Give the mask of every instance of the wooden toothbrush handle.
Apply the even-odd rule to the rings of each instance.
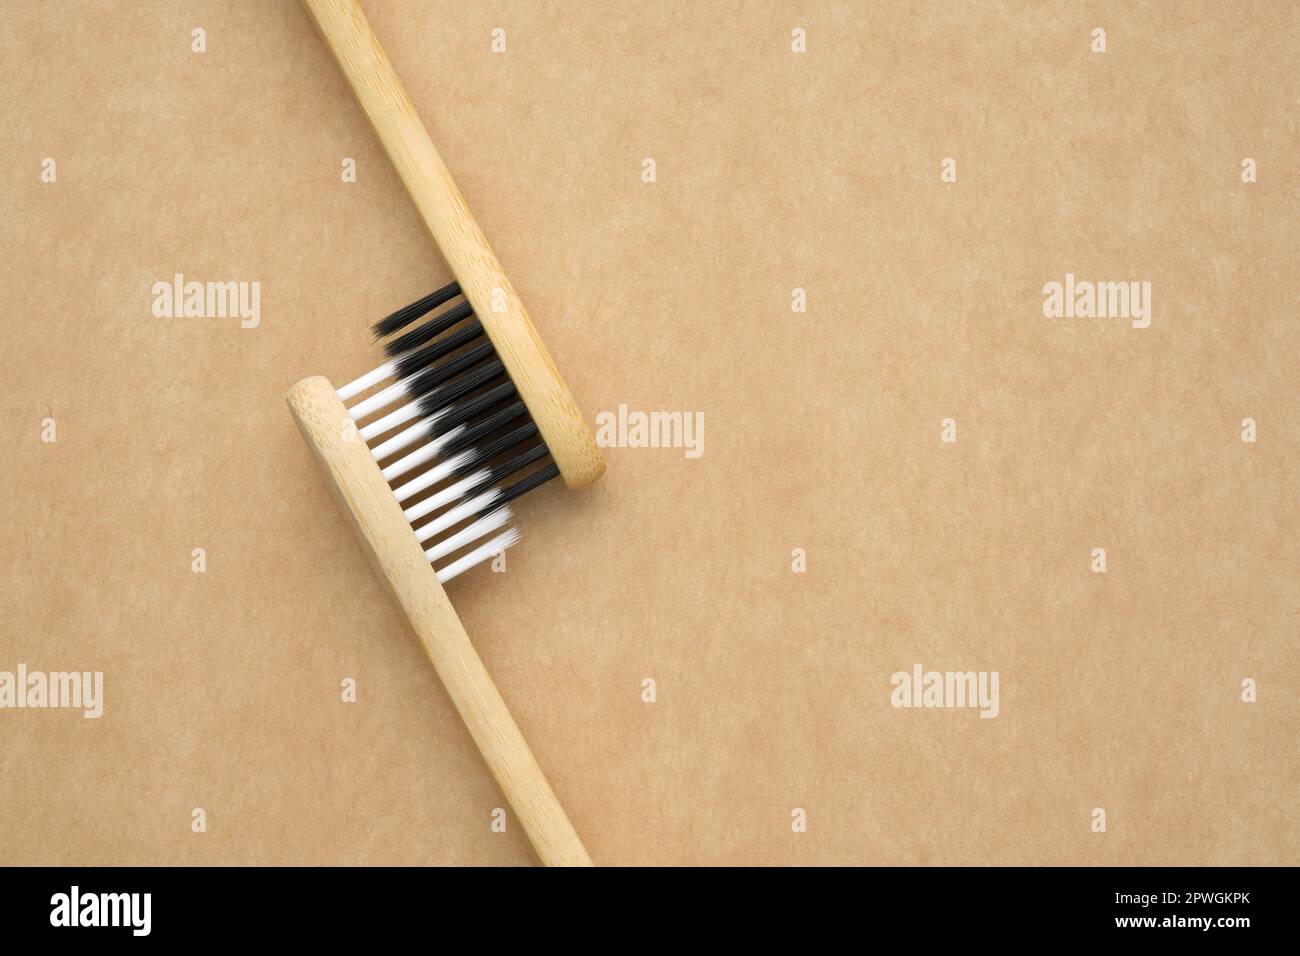
[[[547,865],[592,865],[587,853],[474,648],[394,496],[364,442],[360,439],[332,384],[318,375],[293,385],[286,398],[300,428],[369,555],[403,609],[427,655],[541,862]]]
[[[302,0],[378,136],[529,411],[568,487],[583,487],[600,477],[606,466],[592,432],[537,333],[523,305],[461,195],[356,0]]]

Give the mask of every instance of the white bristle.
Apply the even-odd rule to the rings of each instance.
[[[430,562],[436,561],[504,526],[512,520],[512,514],[508,506],[503,506],[451,536],[439,542],[424,553]]]
[[[397,427],[419,416],[421,411],[419,401],[409,403],[398,410],[359,429],[363,440],[368,441]]]
[[[501,496],[500,489],[494,488],[489,491],[456,506],[437,516],[433,521],[416,530],[417,541],[423,542],[436,535],[440,534],[469,517],[494,505]]]
[[[407,521],[413,523],[436,510],[461,498],[489,479],[490,472],[484,469],[441,490],[435,494],[404,511]]]
[[[358,378],[337,390],[338,397],[345,402],[359,393],[383,380],[392,376],[396,373],[397,363],[391,361]]]
[[[372,455],[376,461],[380,461],[400,451],[429,434],[432,430],[434,419],[430,417],[422,420],[411,426],[392,438],[371,449]]]
[[[358,421],[374,412],[395,402],[407,393],[407,386],[410,380],[408,377],[371,396],[348,409],[349,415],[354,421]]]
[[[386,480],[391,481],[414,468],[427,462],[438,456],[444,447],[463,431],[463,426],[458,426],[383,469],[381,473]]]
[[[451,457],[394,490],[397,501],[401,502],[449,477],[453,472],[471,463],[476,456],[477,452],[470,450]]]
[[[440,583],[445,583],[473,567],[496,556],[519,541],[520,536],[517,529],[512,528],[440,570],[435,571]]]

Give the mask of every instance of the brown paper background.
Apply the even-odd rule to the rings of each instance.
[[[587,416],[618,406],[705,412],[705,453],[611,448],[608,475],[588,493],[549,487],[519,503],[524,540],[503,576],[481,568],[448,586],[453,602],[595,860],[600,863],[1297,864],[1297,227],[1297,8],[1292,4],[470,4],[370,2],[372,23]],[[366,325],[450,276],[305,13],[293,2],[6,4],[0,13],[4,479],[0,560],[0,668],[104,670],[106,713],[0,710],[0,862],[53,864],[528,863],[523,834],[488,829],[501,798],[405,624],[353,541],[283,404],[287,387],[315,372],[341,383],[377,363]],[[917,662],[937,670],[999,670],[1002,714],[890,708],[890,675]],[[173,276],[262,282],[262,325],[152,317],[151,285]],[[1151,281],[1154,323],[1043,318],[1041,287],[1070,270],[1082,279]],[[1091,548],[1107,548],[1109,573],[1088,572]],[[489,31],[506,28],[508,53],[489,53]],[[342,157],[357,159],[359,182],[340,182]],[[793,27],[808,30],[808,53],[790,53]],[[957,159],[958,183],[940,183],[940,161]],[[357,704],[339,701],[345,676],[359,681]],[[1240,441],[1241,418],[1257,419],[1258,443]],[[942,418],[957,419],[957,443],[939,442]],[[1107,53],[1089,51],[1093,26],[1108,31]],[[807,289],[808,313],[791,313],[792,288]],[[1241,158],[1257,160],[1258,183],[1240,181]],[[1091,808],[1107,810],[1108,832],[1090,832]],[[39,182],[45,156],[57,159],[57,184]],[[794,547],[807,549],[808,573],[790,573]],[[192,548],[207,549],[207,573],[190,572]],[[207,30],[207,53],[189,51],[193,27]],[[208,833],[190,832],[193,807],[206,809]],[[640,182],[642,158],[656,158],[657,183]],[[57,444],[39,440],[44,417],[57,419]],[[791,832],[791,808],[807,810],[808,832]],[[1258,681],[1258,702],[1240,701],[1244,677]],[[657,680],[657,703],[640,701],[644,677]]]

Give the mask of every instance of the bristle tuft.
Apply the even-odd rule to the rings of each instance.
[[[436,572],[439,582],[444,583],[475,566],[493,558],[518,542],[521,536],[516,528],[512,528],[440,570]]]
[[[409,351],[424,345],[473,314],[473,310],[468,302],[463,302],[440,314],[421,326],[405,333],[383,346],[385,353],[389,358],[397,358]]]
[[[461,290],[457,282],[453,282],[396,311],[382,320],[372,325],[372,332],[376,341],[395,333],[430,311],[461,294]]]

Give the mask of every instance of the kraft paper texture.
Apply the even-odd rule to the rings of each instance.
[[[517,504],[522,539],[500,574],[483,565],[447,587],[452,601],[593,858],[599,864],[1296,864],[1298,551],[1297,118],[1300,13],[1292,3],[376,3],[369,19],[589,421],[644,411],[703,416],[695,447],[609,447],[607,477],[583,493],[552,484]],[[527,864],[525,840],[399,612],[353,539],[283,402],[290,384],[314,373],[340,384],[380,363],[368,324],[449,280],[448,270],[305,12],[295,2],[6,3],[0,13],[4,479],[0,508],[0,671],[103,673],[102,715],[52,707],[0,708],[0,864]],[[155,284],[183,281],[258,283],[258,318],[158,316]],[[1048,284],[1125,283],[1145,316],[1045,315]],[[908,687],[916,669],[998,679],[996,715]]]

